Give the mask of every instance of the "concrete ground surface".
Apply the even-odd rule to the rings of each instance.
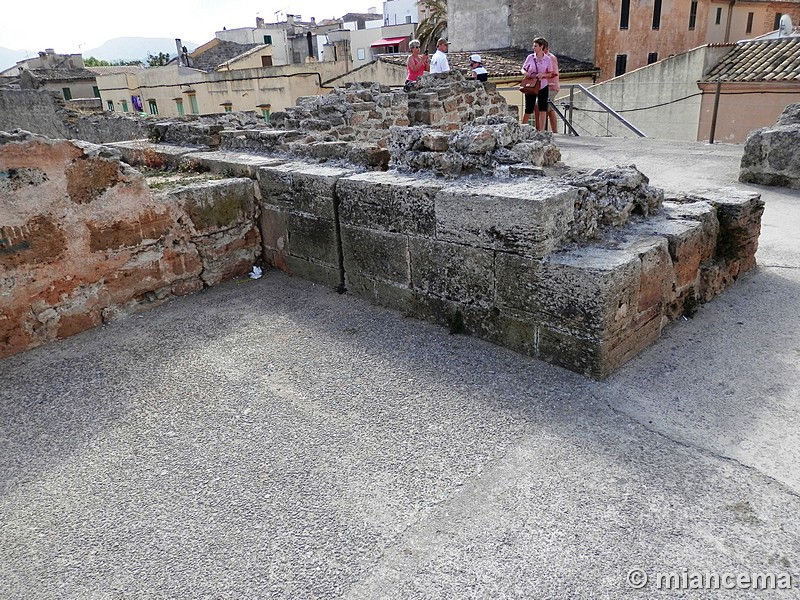
[[[565,163],[579,168],[635,163],[656,185],[677,191],[729,186],[760,190],[766,203],[757,268],[690,319],[669,326],[659,341],[601,383],[473,338],[450,335],[446,330],[273,271],[258,280],[241,279],[0,362],[0,598],[290,598],[553,598],[799,598],[800,587],[800,192],[736,184],[742,147],[643,140],[558,137]],[[791,590],[752,590],[754,574],[774,574],[777,587],[793,577]],[[713,589],[713,574],[740,589]]]

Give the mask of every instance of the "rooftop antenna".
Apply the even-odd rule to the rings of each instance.
[[[780,37],[787,37],[792,35],[793,31],[793,26],[791,18],[789,14],[783,14],[780,19],[778,32]]]

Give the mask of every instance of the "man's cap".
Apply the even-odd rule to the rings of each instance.
[[[437,46],[441,44],[449,44],[448,40],[444,38],[439,38],[437,41]]]
[[[470,54],[469,60],[472,62],[480,63],[482,62],[481,57],[479,54],[472,54],[471,56]]]

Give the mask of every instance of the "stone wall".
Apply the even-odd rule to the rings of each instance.
[[[466,332],[593,377],[604,377],[659,337],[664,326],[671,320],[694,313],[700,303],[710,300],[753,266],[763,207],[758,195],[726,191],[703,197],[675,197],[662,206],[663,194],[649,186],[646,178],[632,167],[563,176],[513,179],[502,182],[478,179],[457,182],[394,172],[349,173],[344,170],[292,163],[257,169],[264,206],[261,222],[267,264],[419,318],[433,321],[459,332]]]
[[[800,189],[800,103],[787,106],[774,126],[754,130],[748,137],[745,143],[739,178],[740,182]]]
[[[394,309],[474,335],[594,377],[604,377],[658,337],[666,322],[691,313],[753,266],[763,205],[758,197],[727,190],[701,197],[664,198],[634,167],[530,177],[448,179],[428,174],[360,170],[353,165],[315,164],[293,159],[131,141],[111,148],[46,140],[28,134],[4,135],[0,149],[3,194],[0,263],[4,270],[0,291],[0,349],[8,355],[245,272],[256,261]],[[159,168],[175,167],[179,174],[161,173],[167,179],[189,172],[204,172],[213,179],[150,192],[141,173],[118,161],[120,157]]]
[[[210,180],[190,187],[168,187],[156,193],[150,190],[142,173],[120,162],[118,152],[88,144],[52,140],[29,134],[0,134],[0,354],[1,358],[112,320],[119,315],[149,307],[247,272],[260,254],[260,234],[256,225],[258,210],[251,178]]]

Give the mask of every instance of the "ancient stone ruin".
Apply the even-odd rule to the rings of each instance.
[[[0,356],[6,356],[246,273],[255,264],[267,265],[460,332],[468,333],[594,377],[604,377],[655,340],[669,321],[691,314],[753,266],[763,207],[758,195],[722,190],[701,196],[665,197],[633,166],[579,173],[564,166],[551,137],[515,123],[493,90],[457,76],[431,77],[409,95],[370,84],[349,85],[327,99],[304,99],[271,127],[221,126],[196,121],[158,122],[148,139],[101,145],[50,139],[24,132],[0,134]],[[430,117],[438,110],[461,115],[461,122]]]
[[[745,144],[741,165],[739,180],[740,182],[800,189],[800,103],[787,106],[774,126],[754,130],[749,135]]]

